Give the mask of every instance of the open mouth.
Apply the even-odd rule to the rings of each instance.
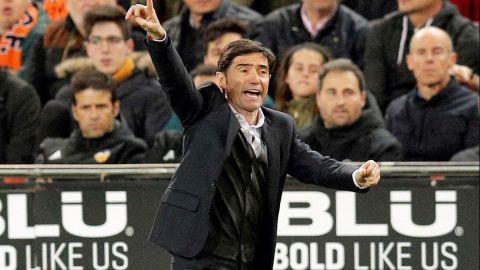
[[[248,97],[252,97],[256,98],[260,96],[261,92],[258,90],[247,90],[242,93],[248,96]]]

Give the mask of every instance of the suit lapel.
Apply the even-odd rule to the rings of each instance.
[[[225,155],[227,158],[230,154],[232,148],[233,142],[236,137],[237,136],[240,129],[240,125],[233,112],[229,107],[227,104],[228,114],[228,119],[229,117],[228,124],[228,128],[227,135],[225,143]]]
[[[278,183],[280,164],[280,146],[278,134],[278,131],[274,129],[271,123],[271,119],[265,118],[265,123],[262,128],[262,139],[265,143],[267,148],[268,161],[267,180],[268,189],[269,193],[278,191]],[[269,194],[270,196],[273,194]],[[267,117],[267,115],[264,116]]]

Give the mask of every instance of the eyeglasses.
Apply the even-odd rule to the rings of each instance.
[[[106,41],[107,44],[113,46],[115,46],[123,42],[124,40],[124,38],[116,36],[109,36],[105,38],[103,38],[99,36],[93,36],[88,39],[88,43],[93,44],[91,45],[97,46],[101,45],[103,41]]]

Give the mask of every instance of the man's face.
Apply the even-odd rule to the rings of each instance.
[[[119,111],[119,100],[112,104],[111,97],[111,92],[95,90],[89,88],[83,91],[76,93],[75,96],[76,104],[72,104],[72,110],[74,118],[79,124],[80,129],[84,138],[98,138],[113,130],[115,118]]]
[[[330,11],[334,9],[337,5],[337,0],[303,0],[303,3],[307,10],[316,11]]]
[[[407,63],[408,67],[413,73],[417,81],[418,85],[432,86],[443,83],[449,80],[449,69],[456,63],[456,54],[452,52],[449,43],[448,37],[438,32],[428,31],[430,32],[424,32],[419,36],[413,37],[410,51],[407,57]]]
[[[226,93],[229,103],[240,113],[249,113],[257,111],[264,101],[267,94],[270,76],[268,61],[266,57],[261,53],[253,53],[235,57],[226,72],[218,72],[217,75],[219,85]]]
[[[95,6],[100,5],[117,5],[117,1],[115,0],[67,0],[66,5],[67,3],[67,8],[70,14],[75,14],[75,16],[81,16],[83,17],[88,11],[92,10]]]
[[[291,64],[288,69],[287,75],[285,81],[288,85],[294,98],[307,97],[315,94],[318,88],[318,79],[319,73],[324,62],[324,58],[319,53],[309,49],[302,49],[292,54]]]
[[[94,25],[88,39],[85,43],[87,54],[92,61],[96,69],[105,74],[112,75],[122,67],[127,57],[133,50],[133,40],[124,40],[122,32],[119,26],[112,22],[102,22]]]
[[[222,1],[223,0],[184,0],[184,2],[186,6],[190,11],[191,12],[197,14],[204,14],[212,12],[218,9]]]
[[[30,3],[30,0],[0,0],[0,30],[6,30],[11,28],[20,18],[25,12],[27,8]]]
[[[332,70],[324,78],[321,91],[317,93],[316,99],[319,110],[325,126],[328,129],[348,126],[356,122],[360,118],[366,99],[365,91],[361,91],[358,80],[354,73],[350,71],[340,71]]]
[[[228,44],[234,41],[241,39],[242,37],[240,34],[236,33],[225,33],[219,38],[218,39],[208,43],[208,46],[206,54],[204,57],[204,64],[206,65],[210,65],[217,66],[218,62],[218,61],[223,50]]]
[[[434,4],[440,1],[440,2],[443,0],[397,0],[398,4],[398,10],[405,13],[411,13],[420,12],[430,7]]]

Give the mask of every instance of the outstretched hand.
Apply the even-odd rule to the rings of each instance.
[[[126,14],[126,20],[132,19],[144,29],[151,38],[156,39],[162,39],[165,37],[166,33],[159,21],[153,6],[153,0],[147,0],[146,2],[147,6],[143,5],[137,4],[130,7]]]
[[[380,179],[380,170],[379,166],[375,161],[371,160],[370,160],[366,162],[356,171],[355,175],[355,179],[359,185],[359,186],[367,188],[368,187],[373,187],[377,185]]]

